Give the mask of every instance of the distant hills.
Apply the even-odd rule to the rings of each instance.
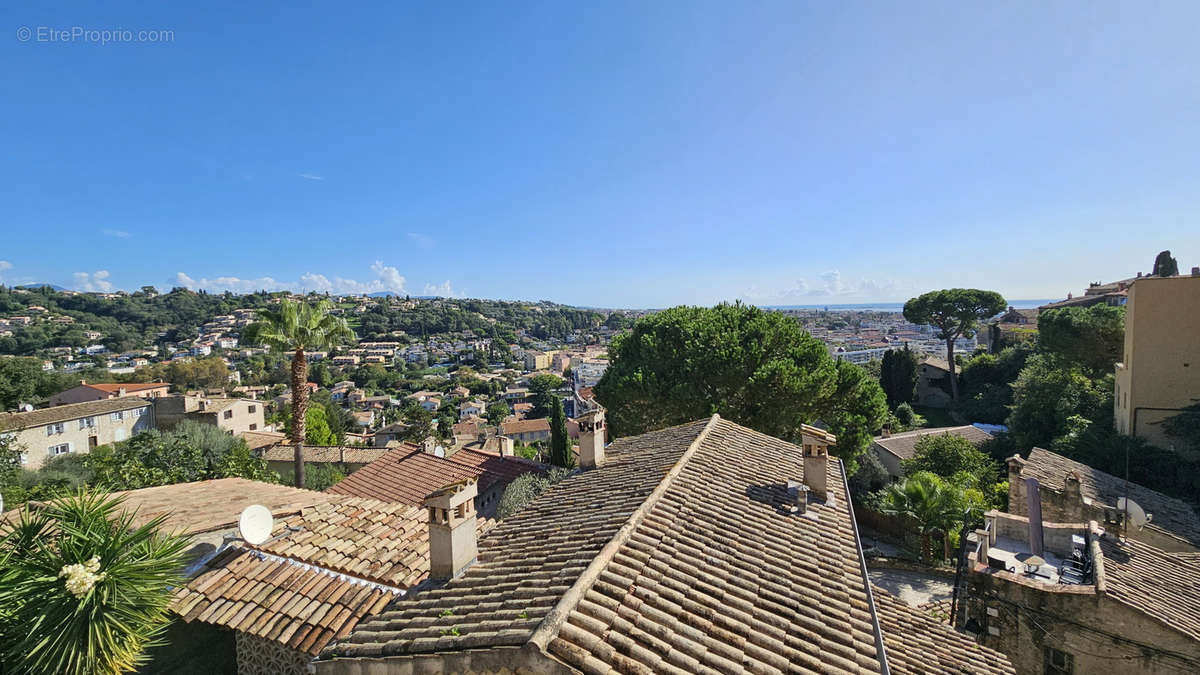
[[[59,292],[68,290],[69,289],[54,284],[44,283],[35,283],[33,284],[26,284],[15,286],[18,288],[29,290],[34,290],[42,288],[47,288]]]

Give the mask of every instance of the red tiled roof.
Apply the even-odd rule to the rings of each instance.
[[[450,483],[471,478],[479,480],[479,492],[484,492],[497,482],[507,483],[525,473],[541,470],[541,465],[518,457],[502,457],[497,454],[471,449],[462,449],[448,458],[437,457],[409,444],[391,449],[383,456],[360,469],[330,488],[327,492],[416,505],[420,505],[430,493]]]
[[[502,424],[502,434],[507,435],[542,431],[549,432],[550,428],[548,418],[519,420]]]

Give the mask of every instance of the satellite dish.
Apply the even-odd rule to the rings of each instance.
[[[1117,509],[1126,512],[1130,523],[1140,531],[1151,519],[1152,516],[1146,513],[1137,503],[1130,499],[1128,501],[1124,496],[1117,499]]]
[[[273,526],[273,518],[269,509],[261,505],[255,504],[247,507],[241,514],[239,521],[239,533],[242,539],[252,545],[257,545],[266,541],[270,536]]]

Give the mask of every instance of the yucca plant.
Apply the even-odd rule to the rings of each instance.
[[[165,515],[135,527],[133,514],[124,509],[121,499],[107,494],[82,491],[39,506],[27,504],[13,522],[0,524],[0,645],[0,658],[6,672],[34,675],[49,674],[119,673],[132,671],[147,660],[147,649],[159,643],[170,618],[171,587],[179,584],[188,539],[160,532]]]
[[[321,300],[315,305],[283,299],[277,310],[260,310],[260,319],[246,327],[241,340],[248,344],[259,344],[276,350],[293,352],[291,371],[292,405],[292,442],[294,446],[294,471],[296,487],[304,488],[303,445],[305,441],[306,417],[308,402],[306,350],[325,350],[353,340],[356,336],[343,318],[331,314],[332,304],[327,300]]]

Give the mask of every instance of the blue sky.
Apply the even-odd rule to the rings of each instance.
[[[366,289],[557,301],[597,306],[653,307],[741,298],[763,304],[889,301],[950,285],[991,288],[1011,298],[1047,298],[1149,269],[1156,252],[1170,247],[1184,269],[1200,264],[1200,55],[1194,35],[1200,4],[1103,2],[959,3],[678,2],[580,3],[554,2],[244,3],[189,9],[178,3],[44,3],[7,11],[0,77],[5,99],[0,188],[4,206],[0,277],[5,283],[50,282],[82,289],[161,287]],[[173,30],[171,41],[100,44],[85,37],[51,41],[49,30]]]

